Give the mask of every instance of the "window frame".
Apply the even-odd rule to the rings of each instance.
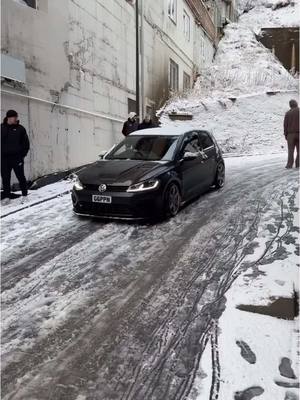
[[[168,0],[168,15],[172,22],[176,25],[177,23],[177,0]]]
[[[169,89],[174,92],[178,92],[179,88],[179,66],[174,60],[170,58],[169,61]],[[175,71],[175,75],[173,74]],[[175,82],[175,86],[174,84]]]
[[[200,140],[199,133],[196,129],[195,131],[190,131],[185,133],[182,140],[178,154],[179,159],[180,158],[183,157],[185,150],[186,146],[188,146],[192,141],[196,140],[198,141],[199,149],[200,151]],[[196,151],[195,152],[196,154]]]
[[[183,31],[185,39],[189,42],[191,41],[191,18],[187,11],[184,8],[183,13]],[[189,29],[186,29],[187,28]]]
[[[131,112],[136,112],[136,100],[132,99],[128,97],[127,99],[127,103],[128,115]]]
[[[191,88],[191,76],[187,73],[184,71],[183,72],[183,89],[184,91],[192,89]],[[187,78],[189,83],[188,86],[186,86]]]
[[[201,135],[205,135],[211,142],[211,144],[209,146],[205,147],[202,148],[203,152],[204,151],[208,149],[213,148],[215,145],[214,141],[209,133],[210,132],[204,131],[198,131],[199,142],[202,146],[202,142]]]

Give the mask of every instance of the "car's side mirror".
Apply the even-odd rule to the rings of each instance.
[[[99,159],[102,160],[105,156],[107,153],[107,151],[101,151],[99,155]]]
[[[198,156],[198,154],[196,153],[186,151],[184,154],[183,159],[185,161],[190,161],[196,159]]]

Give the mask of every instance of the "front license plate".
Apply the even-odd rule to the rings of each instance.
[[[92,197],[92,202],[98,203],[111,204],[112,202],[112,197],[110,196],[94,195]]]

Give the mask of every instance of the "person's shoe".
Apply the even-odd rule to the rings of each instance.
[[[9,199],[16,199],[21,197],[22,196],[14,193],[10,193],[9,195]]]
[[[7,193],[3,191],[1,193],[1,201],[5,199],[9,198],[9,193]]]
[[[288,166],[288,165],[284,168],[288,169],[292,169],[292,166]]]

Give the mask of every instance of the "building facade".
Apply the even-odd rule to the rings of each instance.
[[[108,148],[121,139],[122,124],[130,111],[135,110],[136,92],[136,54],[135,0],[50,0],[2,0],[2,16],[1,59],[2,117],[7,109],[13,108],[19,112],[21,123],[27,128],[31,143],[31,151],[26,161],[27,175],[32,179],[56,171],[69,169],[96,160],[100,151]],[[154,114],[172,93],[190,89],[197,75],[211,63],[217,41],[217,27],[211,14],[202,0],[139,0],[140,20],[140,58],[141,116],[147,112]]]

